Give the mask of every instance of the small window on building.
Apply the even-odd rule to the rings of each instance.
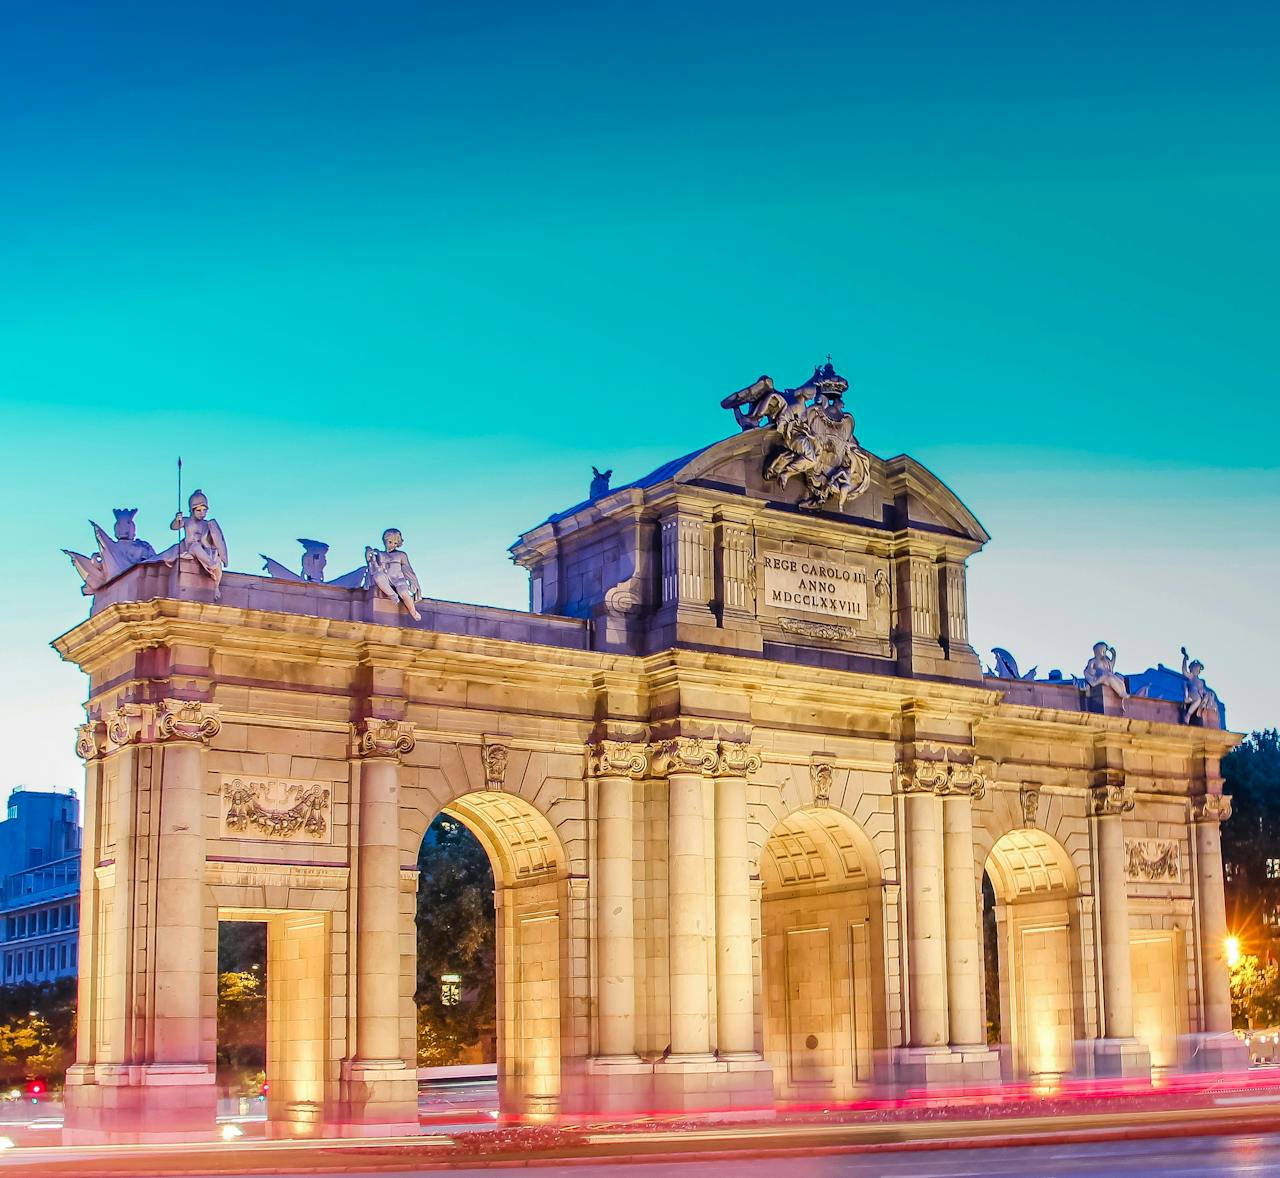
[[[72,942],[70,954],[70,964],[72,969],[77,969],[78,944]]]
[[[445,1006],[459,1005],[461,999],[461,979],[459,974],[443,974],[441,978],[441,1004]]]
[[[59,968],[66,970],[68,963],[68,947],[65,943],[60,946],[59,955]]]
[[[1269,879],[1276,879],[1280,878],[1280,858],[1267,858],[1265,864],[1266,877]]]

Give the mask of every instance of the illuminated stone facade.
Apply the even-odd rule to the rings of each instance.
[[[512,553],[531,573],[530,613],[422,599],[415,622],[402,603],[368,588],[224,572],[217,586],[191,558],[136,565],[97,590],[91,616],[55,644],[92,679],[79,748],[86,761],[79,1043],[67,1090],[67,1140],[207,1135],[213,1132],[217,921],[268,922],[270,1123],[274,1133],[415,1131],[415,863],[424,831],[441,811],[467,824],[491,856],[496,886],[500,1096],[506,1111],[527,1114],[737,1109],[852,1097],[874,1082],[938,1083],[1050,1074],[1133,1074],[1231,1055],[1218,823],[1224,812],[1218,766],[1234,735],[1184,723],[1178,704],[1056,684],[987,679],[968,640],[965,565],[988,537],[951,491],[911,459],[834,454],[823,501],[799,472],[782,487],[773,431],[757,427],[580,505],[522,536]],[[981,883],[984,869],[994,886],[1001,973],[1001,1045],[987,1047]]]

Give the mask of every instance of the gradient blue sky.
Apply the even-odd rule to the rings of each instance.
[[[734,430],[718,399],[763,371],[794,385],[829,351],[847,378],[860,441],[879,455],[911,452],[953,486],[994,536],[970,567],[974,643],[1008,645],[1023,663],[1079,671],[1098,637],[1116,644],[1125,671],[1176,660],[1183,641],[1203,660],[1238,729],[1280,722],[1274,589],[1280,576],[1276,419],[1280,8],[1273,4],[958,3],[489,5],[256,3],[11,5],[0,28],[0,492],[8,505],[0,562],[2,785],[75,785],[81,773],[70,747],[85,683],[46,644],[83,617],[86,603],[59,547],[90,548],[87,516],[110,525],[112,505],[139,505],[140,533],[163,547],[174,506],[174,456],[209,494],[238,569],[257,570],[259,550],[294,563],[299,534],[329,540],[331,571],[345,571],[388,523],[400,526],[429,595],[523,607],[527,588],[504,552],[517,533],[584,494],[592,461],[626,479]]]

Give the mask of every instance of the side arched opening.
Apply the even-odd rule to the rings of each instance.
[[[556,1112],[560,1093],[562,979],[565,975],[565,856],[557,836],[546,819],[521,798],[504,793],[481,791],[462,795],[444,807],[437,821],[462,823],[484,849],[492,875],[492,994],[499,1108],[506,1115],[539,1116]],[[440,847],[424,836],[419,858],[419,911],[438,900],[429,891],[433,872],[421,869]],[[485,979],[459,977],[459,1000],[471,986],[475,1000],[485,1001]],[[453,984],[440,977],[432,979],[437,986]],[[470,959],[485,962],[483,950]]]
[[[835,809],[817,808],[792,812],[773,828],[760,856],[764,1053],[774,1070],[776,1092],[781,1099],[802,1102],[850,1098],[871,1081],[875,1052],[883,1045],[876,1030],[884,1025],[884,977],[883,906],[878,867],[869,839],[853,820]]]
[[[1001,1046],[1008,1073],[1019,1078],[1055,1080],[1072,1069],[1075,1042],[1080,1038],[1082,994],[1078,881],[1066,850],[1054,838],[1036,829],[1009,831],[995,843],[984,865],[985,951],[987,955],[988,1003],[993,999],[991,979],[998,978],[998,1011],[989,1009],[988,1024]]]

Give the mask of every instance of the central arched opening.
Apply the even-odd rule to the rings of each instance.
[[[1034,828],[1008,832],[995,843],[984,865],[983,891],[989,1037],[1000,1044],[1008,1071],[1015,1077],[1053,1081],[1072,1069],[1074,1047],[1082,1021],[1082,971],[1076,873],[1064,848],[1054,838]],[[998,988],[998,1010],[989,1006]]]
[[[561,845],[548,821],[521,797],[483,790],[458,797],[439,813],[422,838],[418,856],[419,881],[416,907],[418,1056],[420,1066],[496,1064],[498,1108],[506,1115],[539,1116],[557,1111],[560,1093],[561,981],[563,975],[565,860]]]
[[[884,1025],[882,908],[879,871],[869,839],[854,821],[833,808],[815,808],[791,813],[773,828],[760,857],[764,1052],[774,1071],[775,1089],[780,1099],[803,1101],[852,1098],[871,1080],[874,1054],[882,1045],[875,1029]]]

